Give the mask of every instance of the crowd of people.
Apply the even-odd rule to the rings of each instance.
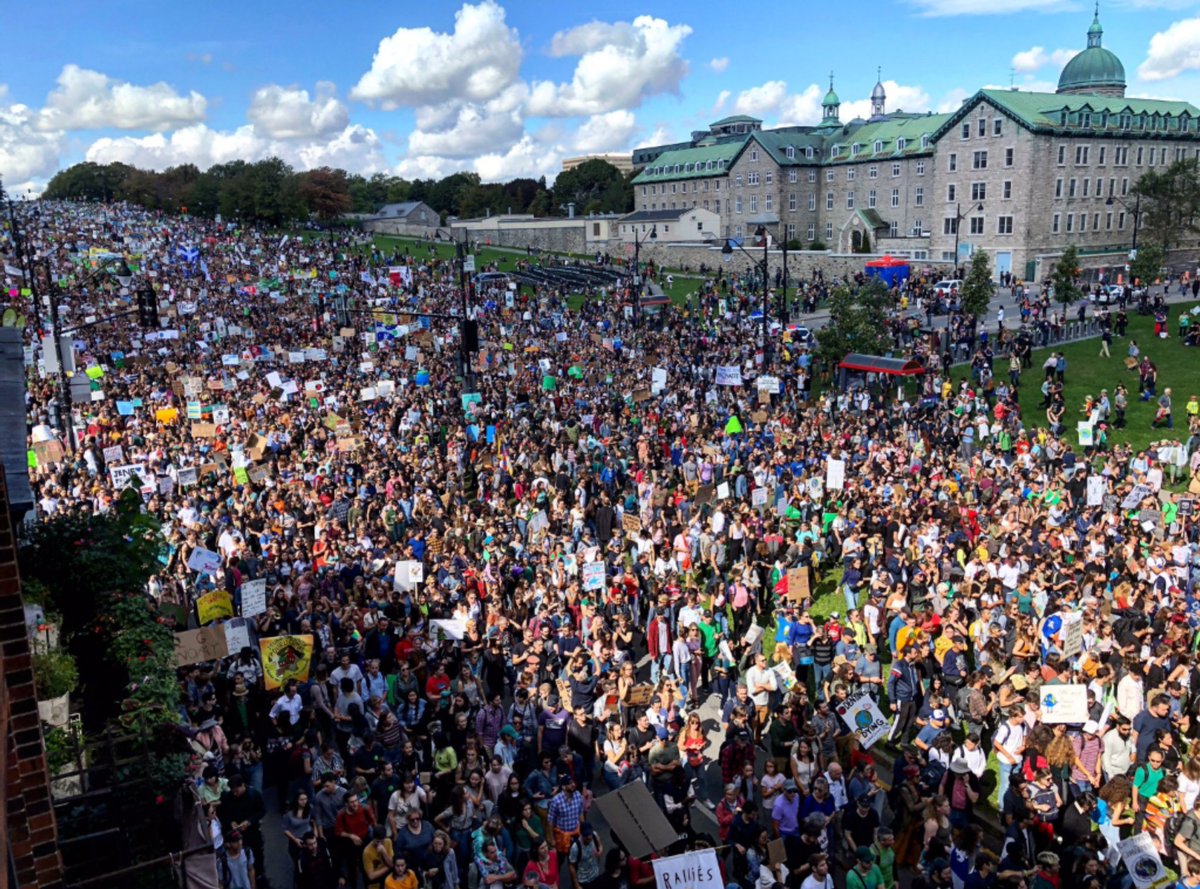
[[[31,441],[66,445],[31,469],[39,517],[106,511],[129,482],[163,523],[169,554],[149,593],[199,623],[198,598],[225,589],[242,615],[247,583],[266,581],[266,609],[250,615],[249,644],[220,661],[181,665],[179,725],[204,760],[194,791],[207,812],[224,887],[262,889],[268,871],[288,873],[297,889],[647,888],[655,881],[652,858],[687,848],[716,847],[726,883],[741,889],[897,889],[902,880],[940,889],[1106,889],[1128,879],[1116,844],[1142,832],[1191,887],[1200,873],[1200,759],[1190,748],[1200,729],[1200,532],[1191,495],[1200,491],[1197,438],[1147,448],[1082,446],[991,374],[990,359],[951,375],[938,343],[896,319],[897,348],[930,369],[914,392],[871,377],[850,393],[818,384],[811,350],[781,331],[762,368],[755,297],[730,280],[709,280],[701,298],[652,320],[623,312],[620,289],[568,309],[567,293],[472,287],[480,348],[467,353],[473,392],[461,380],[458,269],[420,247],[385,253],[359,234],[304,238],[114,206],[45,203],[25,213],[25,247],[52,262],[63,326],[105,314],[127,296],[98,271],[112,254],[157,291],[160,330],[98,325],[74,334],[77,364],[95,381],[92,401],[66,407],[39,345],[28,356]],[[627,854],[619,826],[602,823],[595,799],[641,781],[681,839],[644,860]],[[311,636],[312,663],[274,690],[256,640]],[[840,714],[867,701],[890,723],[882,741]],[[219,568],[196,570],[197,550],[218,554]],[[990,347],[976,326],[966,354]]]

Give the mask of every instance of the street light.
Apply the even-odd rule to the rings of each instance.
[[[1125,208],[1133,213],[1134,222],[1130,258],[1131,260],[1136,259],[1138,232],[1141,214],[1140,209],[1140,193],[1135,194],[1135,203],[1132,208],[1123,199],[1110,195],[1106,201],[1106,207],[1112,207],[1115,203],[1119,203]]]
[[[761,240],[763,246],[762,269],[762,313],[763,367],[765,371],[770,363],[768,304],[768,240],[765,226],[761,225],[755,231],[755,237]],[[726,264],[732,261],[734,245],[757,265],[758,261],[740,244],[735,245],[731,239],[726,239],[722,251],[723,260]]]
[[[640,314],[640,301],[642,280],[640,274],[640,245],[645,239],[657,240],[657,227],[655,223],[647,235],[639,240],[637,236],[636,224],[634,228],[634,239],[635,253],[633,273],[634,294],[633,315],[634,327],[639,326]]]
[[[972,210],[983,211],[983,203],[979,202],[975,208],[968,208],[967,214],[961,211],[961,203],[956,204],[955,231],[955,246],[954,253],[955,273],[956,277],[961,277],[958,257],[959,253],[960,223]]]

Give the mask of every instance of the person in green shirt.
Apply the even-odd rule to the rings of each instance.
[[[855,854],[856,864],[847,872],[846,881],[846,889],[883,889],[883,876],[880,869],[875,863],[875,855],[868,846],[859,846]]]
[[[709,687],[713,664],[719,653],[718,641],[721,637],[721,633],[715,622],[711,610],[706,609],[697,625],[702,638],[702,682],[704,689]]]
[[[898,885],[895,869],[895,834],[890,828],[879,828],[876,841],[870,848],[875,857],[875,865],[883,877],[882,889],[897,889]]]

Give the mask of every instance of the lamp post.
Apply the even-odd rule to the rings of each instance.
[[[636,225],[634,229],[634,243],[635,251],[633,271],[633,304],[632,308],[634,327],[640,326],[640,301],[642,282],[640,271],[640,245],[645,239],[657,240],[657,228],[656,223],[642,239],[638,239]]]
[[[954,230],[955,238],[954,261],[955,273],[955,277],[961,278],[959,263],[959,250],[960,228],[961,221],[973,210],[983,211],[983,203],[979,202],[975,208],[968,208],[967,214],[961,211],[961,203],[956,203],[956,213]]]
[[[761,321],[763,345],[763,367],[765,371],[770,365],[769,324],[768,249],[768,240],[765,226],[760,225],[755,232],[755,236],[761,240],[763,245],[762,270],[762,317]],[[732,260],[734,243],[730,239],[726,239],[722,251],[723,261],[727,263]],[[736,244],[738,248],[757,265],[757,261],[742,245]]]

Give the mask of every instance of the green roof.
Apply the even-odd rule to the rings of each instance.
[[[1084,49],[1073,57],[1063,69],[1058,82],[1058,90],[1108,87],[1125,87],[1125,73],[1123,65],[1117,56],[1109,50],[1100,46],[1095,46]]]
[[[845,135],[839,134],[827,140],[827,146],[839,145],[841,149],[836,158],[825,158],[834,164],[876,160],[880,161],[932,153],[934,142],[933,136],[949,118],[949,114],[928,114],[917,116],[907,116],[866,123]],[[922,147],[922,136],[930,136],[929,144]],[[859,145],[857,156],[853,152],[853,145]],[[901,149],[900,140],[904,143]]]
[[[761,120],[747,115],[732,115],[719,120],[709,125],[714,128],[736,123],[761,123]]]
[[[825,107],[830,107],[840,104],[840,100],[836,93],[831,86],[824,98],[822,104]]]
[[[953,126],[971,111],[980,99],[985,99],[1028,129],[1038,132],[1059,132],[1082,131],[1091,134],[1110,133],[1115,136],[1122,136],[1145,129],[1152,135],[1180,134],[1180,121],[1187,121],[1187,132],[1195,134],[1200,116],[1200,109],[1187,102],[1137,98],[1074,94],[1041,93],[996,89],[983,89],[946,120],[938,134]],[[1081,113],[1091,114],[1090,126],[1083,126]],[[1126,115],[1131,118],[1128,130],[1122,125],[1122,117]],[[1161,122],[1169,119],[1172,123],[1164,129]],[[1159,126],[1151,126],[1156,119],[1160,122]],[[1063,111],[1068,115],[1064,123]]]
[[[661,181],[674,181],[682,179],[707,177],[724,173],[732,160],[739,152],[747,139],[738,139],[705,146],[665,152],[645,167],[633,181],[637,184]],[[723,166],[718,166],[721,161],[725,162]]]

